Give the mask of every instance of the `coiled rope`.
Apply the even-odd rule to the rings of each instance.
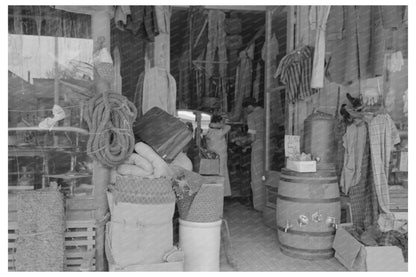
[[[87,154],[93,159],[108,167],[114,167],[120,164],[133,152],[135,143],[132,127],[133,122],[136,118],[137,114],[137,110],[133,103],[129,101],[126,97],[108,90],[95,96],[89,100],[84,108],[84,119],[88,124],[90,135],[87,144]]]

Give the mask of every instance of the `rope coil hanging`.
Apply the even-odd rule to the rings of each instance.
[[[108,167],[114,167],[122,163],[134,150],[135,141],[132,126],[133,122],[136,118],[137,114],[137,110],[133,103],[129,101],[126,97],[108,90],[103,93],[95,96],[88,101],[84,109],[84,118],[88,125],[90,134],[87,144],[87,154],[93,159],[98,161]]]

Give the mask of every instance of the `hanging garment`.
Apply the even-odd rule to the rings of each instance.
[[[171,7],[169,6],[155,6],[155,11],[157,23],[159,30],[160,33],[170,34],[170,25]]]
[[[207,133],[206,137],[206,141],[208,150],[213,151],[219,155],[220,159],[220,175],[225,178],[224,183],[224,196],[231,196],[231,190],[228,171],[227,160],[228,162],[227,146],[226,135],[230,129],[230,125],[226,125],[220,129],[210,128]]]
[[[391,117],[387,114],[379,114],[372,119],[369,124],[369,130],[371,153],[371,160],[375,186],[378,200],[381,211],[388,214],[390,213],[389,206],[390,200],[389,200],[388,177],[389,173],[390,155],[394,145],[400,142],[399,134]]]
[[[244,50],[240,52],[240,59],[239,64],[236,71],[235,92],[234,99],[235,99],[234,103],[233,112],[231,118],[232,121],[239,121],[241,117],[242,113],[242,105],[244,98],[251,96],[252,80],[252,62],[254,55],[254,43],[251,46]]]
[[[114,13],[114,18],[115,26],[121,30],[124,30],[124,27],[127,23],[127,15],[128,17],[131,13],[130,6],[117,6]]]
[[[113,51],[114,63],[114,77],[113,90],[117,93],[122,94],[122,80],[120,72],[121,60],[120,56],[120,52],[118,46],[116,46]]]
[[[154,67],[145,72],[143,84],[142,105],[142,113],[144,114],[153,107],[158,107],[162,109],[172,115],[176,115],[176,82],[172,75],[165,69],[156,67]]]
[[[318,21],[317,23],[318,29],[316,33],[315,44],[315,48],[313,60],[313,64],[311,82],[311,88],[323,88],[324,84],[324,78],[325,48],[325,44],[326,24],[329,14],[330,10],[330,6],[317,6],[317,13]]]
[[[379,76],[383,74],[384,52],[384,47],[385,41],[381,21],[380,6],[343,6],[343,38],[331,42],[331,60],[328,66],[328,70],[332,81],[339,84],[348,85],[358,79],[364,79]],[[334,14],[329,16],[327,24],[329,28],[327,33],[333,36],[335,27],[330,25],[336,20],[340,21],[334,15],[340,13],[339,8],[334,10]]]
[[[305,46],[301,48],[294,51],[282,58],[276,71],[274,75],[274,78],[280,77],[281,82],[287,86],[287,98],[289,102],[295,103],[299,99],[304,99],[314,94],[310,86],[311,81],[312,69],[312,62],[314,49],[310,46]]]
[[[256,75],[253,85],[253,96],[258,102],[259,100],[260,93],[261,87],[260,89],[261,84],[261,80],[260,82],[261,76],[261,67],[260,63],[257,63],[256,70]]]
[[[127,23],[124,29],[130,30],[134,35],[138,35],[139,33],[143,33],[148,41],[154,42],[155,38],[159,33],[155,12],[155,6],[131,6],[131,15],[127,19]]]
[[[262,180],[262,176],[264,172],[264,109],[260,107],[256,107],[247,117],[248,131],[249,134],[254,134],[256,139],[252,144],[251,155],[251,185],[253,197],[253,201],[254,209],[261,211],[263,210],[265,203],[265,186]]]
[[[383,26],[386,29],[395,28],[399,28],[403,22],[403,16],[404,6],[380,6],[382,12]]]
[[[361,174],[362,162],[366,142],[367,132],[367,128],[366,124],[362,121],[356,122],[347,127],[346,133],[343,137],[343,145],[345,149],[344,160],[344,164],[341,176],[340,185],[343,192],[348,195],[350,188],[356,186],[359,182],[361,178]]]
[[[219,68],[219,73],[221,77],[226,77],[227,73],[227,53],[225,45],[225,40],[226,34],[224,30],[224,22],[225,16],[224,12],[217,10],[210,10],[208,14],[208,40],[206,56],[206,62],[207,60],[206,69],[207,77],[211,77],[213,74],[213,65],[211,62],[215,60],[216,53],[218,48]]]
[[[367,127],[365,127],[367,133],[363,153],[361,159],[360,178],[355,180],[359,182],[354,186],[350,187],[349,192],[349,197],[351,205],[352,220],[354,225],[364,230],[368,227],[376,223],[379,215],[377,196],[375,190],[371,165],[370,142]]]
[[[276,56],[280,53],[279,50],[279,45],[278,40],[276,37],[275,33],[273,33],[271,38],[269,46],[270,56],[272,60],[271,65],[271,71],[274,72],[275,72],[277,67]],[[264,61],[266,61],[266,45],[264,42],[261,53],[263,62]]]
[[[191,24],[192,28],[192,36],[193,40],[191,46],[189,46],[189,40],[185,40],[184,44],[187,48],[185,49],[190,49],[192,46],[192,60],[196,59],[206,50],[208,42],[208,27],[207,29],[208,16],[206,10],[202,7],[194,6],[190,6],[188,13],[188,27],[189,29]],[[199,37],[198,41],[195,40]]]

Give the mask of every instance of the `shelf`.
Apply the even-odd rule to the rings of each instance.
[[[61,126],[53,127],[50,129],[46,129],[35,126],[31,127],[14,127],[8,128],[8,131],[43,131],[50,132],[54,131],[71,132],[76,132],[85,135],[89,135],[89,132],[86,130],[81,128],[75,127],[69,127]]]

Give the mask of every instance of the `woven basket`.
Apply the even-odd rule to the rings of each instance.
[[[184,194],[182,199],[179,199],[177,202],[178,210],[180,218],[186,220],[189,210],[193,201],[195,197],[195,194],[187,195],[189,194]]]
[[[171,203],[175,202],[176,198],[174,192],[172,188],[172,183],[170,179],[162,178],[149,179],[131,175],[125,176],[117,176],[114,188],[112,192],[114,196],[114,200],[117,202],[136,203],[147,204],[156,204]]]
[[[223,214],[223,205],[224,189],[222,184],[203,184],[193,200],[185,220],[196,222],[212,222],[217,221],[221,219]]]

